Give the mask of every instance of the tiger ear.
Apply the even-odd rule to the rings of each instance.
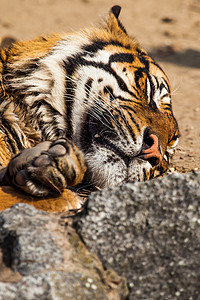
[[[116,32],[122,34],[127,34],[126,30],[118,18],[121,10],[121,7],[117,5],[115,6],[113,6],[110,11],[107,23],[107,27],[109,31],[114,32]]]

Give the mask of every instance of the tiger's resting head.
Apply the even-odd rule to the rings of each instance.
[[[94,183],[101,187],[115,186],[128,181],[138,181],[147,180],[165,171],[168,166],[170,151],[177,145],[179,134],[177,123],[173,115],[171,101],[171,92],[168,79],[163,71],[158,65],[141,47],[135,40],[128,36],[126,31],[118,18],[120,7],[116,6],[111,9],[106,27],[89,32],[93,41],[83,47],[83,53],[76,56],[77,65],[73,74],[73,80],[75,84],[74,95],[76,100],[74,104],[72,118],[74,135],[73,140],[85,154],[88,171]]]
[[[18,127],[22,128],[23,133],[18,134],[19,142],[14,141],[16,148],[19,143],[19,151],[30,146],[35,129],[40,141],[53,140],[66,136],[82,151],[88,170],[85,177],[90,179],[96,185],[102,187],[114,186],[129,181],[138,181],[147,180],[167,170],[171,150],[176,146],[179,135],[178,126],[172,111],[170,85],[164,72],[139,44],[136,40],[130,37],[119,20],[120,6],[114,6],[110,11],[107,21],[102,27],[86,29],[80,32],[35,39],[31,42],[19,42],[3,52],[6,56],[1,55],[4,67],[3,80],[6,91],[15,99],[10,103],[9,110],[15,105],[15,114],[21,114],[18,120],[23,124],[19,126],[18,122],[14,128],[18,133]],[[29,143],[25,143],[25,133],[29,137]],[[28,134],[24,124],[28,124],[29,129]],[[7,105],[7,99],[3,105]],[[33,142],[37,143],[36,138]]]

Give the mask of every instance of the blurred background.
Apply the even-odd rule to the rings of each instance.
[[[119,1],[110,0],[0,0],[0,39],[7,37],[13,37],[19,40],[25,40],[54,32],[59,33],[77,30],[84,27],[98,25],[101,18],[105,17],[111,7],[116,4],[122,7],[120,18],[122,22],[131,36],[136,37],[141,44],[156,60],[161,66],[167,74],[170,80],[172,88],[173,104],[174,112],[180,127],[182,136],[171,168],[171,172],[177,171],[184,172],[191,170],[191,169],[200,170],[200,156],[199,152],[200,144],[200,0],[117,0]]]

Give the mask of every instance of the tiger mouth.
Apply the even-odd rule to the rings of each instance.
[[[125,163],[127,167],[130,161],[130,157],[129,157],[115,145],[110,142],[103,137],[102,137],[97,134],[92,138],[92,140],[93,142],[113,152],[118,156],[125,162]],[[134,156],[132,159],[137,157],[138,156]]]
[[[88,125],[88,129],[90,138],[92,143],[96,144],[113,152],[123,160],[127,167],[130,163],[131,161],[135,160],[148,161],[152,166],[153,167],[157,165],[162,160],[162,156],[160,152],[158,142],[158,138],[154,135],[150,133],[150,131],[149,127],[146,128],[143,135],[143,143],[137,154],[130,156],[126,154],[118,147],[110,141],[107,137],[102,134],[100,129],[102,129],[97,126],[96,120],[95,122],[94,118],[90,117]],[[116,133],[114,132],[108,137],[111,138],[111,139],[116,138]]]
[[[152,158],[146,159],[143,152],[143,148],[140,149],[139,153],[133,156],[128,156],[115,145],[112,144],[112,143],[105,139],[100,136],[96,136],[91,140],[95,143],[113,152],[123,160],[127,167],[128,167],[131,161],[136,160],[147,161],[153,166],[157,165],[157,160],[156,158]]]

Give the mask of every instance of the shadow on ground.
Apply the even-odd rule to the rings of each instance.
[[[150,55],[155,58],[159,60],[159,61],[168,62],[182,66],[186,67],[199,68],[200,68],[200,51],[192,49],[188,49],[184,51],[179,51],[175,50],[172,46],[165,46],[167,47],[155,48],[151,50],[153,51],[150,51]]]

